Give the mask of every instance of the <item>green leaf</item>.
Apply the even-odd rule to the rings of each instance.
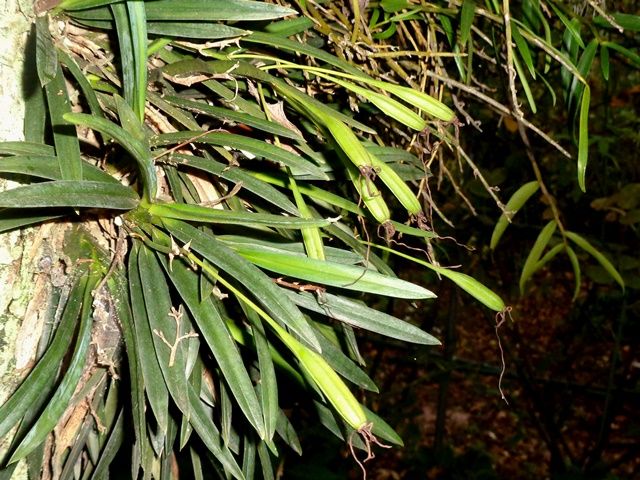
[[[207,159],[197,156],[178,154],[171,154],[171,160],[178,159],[179,165],[183,165],[207,172],[235,183],[235,184],[242,183],[242,188],[251,192],[290,214],[298,216],[299,213],[296,207],[287,196],[282,193],[265,182],[258,180],[244,169],[230,167],[211,159]]]
[[[144,2],[146,16],[149,21],[195,21],[199,22],[216,21],[256,21],[273,19],[295,14],[295,10],[268,3],[248,0],[180,0],[179,5],[173,0],[156,0]],[[85,11],[74,12],[73,16],[82,19],[111,20],[108,10],[99,6],[92,9],[87,8],[92,0],[64,0],[59,7],[67,10],[76,9],[81,9]],[[103,5],[115,2],[93,0],[94,5]]]
[[[601,44],[600,49],[600,64],[603,77],[604,80],[607,81],[609,80],[610,71],[609,50],[605,44]]]
[[[167,261],[163,261],[163,266],[191,313],[200,331],[218,364],[227,384],[243,413],[261,437],[265,438],[265,428],[262,418],[262,409],[254,391],[252,383],[236,344],[232,339],[228,329],[213,303],[211,296],[201,302],[198,286],[198,275],[183,262],[175,262],[170,268]]]
[[[529,71],[529,72],[534,80],[536,77],[536,73],[532,56],[530,50],[519,29],[517,26],[514,26],[511,31],[512,31],[512,37],[515,43],[519,53]]]
[[[395,432],[391,426],[380,417],[363,405],[362,407],[369,421],[373,424],[372,432],[374,435],[401,447],[404,446],[404,443],[399,435]]]
[[[572,300],[573,302],[577,299],[580,292],[581,282],[581,271],[579,262],[577,256],[575,252],[570,246],[566,246],[566,252],[572,266],[574,273],[575,285],[574,290],[574,294]]]
[[[105,119],[85,114],[77,113],[69,113],[64,115],[64,119],[69,122],[80,125],[85,125],[104,134],[112,137],[126,149],[133,157],[137,163],[143,180],[145,196],[146,200],[150,202],[155,197],[157,188],[157,181],[154,164],[149,151],[147,147],[125,130],[112,122]]]
[[[18,141],[9,141],[7,142],[0,142],[0,155],[25,155],[48,156],[55,156],[55,150],[52,146],[37,143]]]
[[[544,250],[547,246],[553,235],[557,227],[556,221],[551,220],[540,232],[526,260],[522,270],[519,282],[520,293],[523,294],[526,281],[535,273],[538,262]]]
[[[333,286],[361,292],[365,292],[401,298],[417,299],[426,298],[434,298],[435,294],[422,287],[400,279],[384,275],[362,267],[329,262],[300,256],[274,252],[268,252],[246,245],[235,247],[236,251],[245,258],[262,268],[284,275],[318,284]]]
[[[188,224],[177,220],[169,219],[161,219],[163,223],[172,235],[184,243],[191,242],[191,248],[202,255],[220,269],[245,286],[252,296],[258,300],[276,319],[281,321],[303,338],[310,345],[317,349],[318,343],[315,334],[293,302],[283,297],[279,289],[272,280],[256,267],[219,241],[213,235],[207,234]]]
[[[0,438],[4,438],[11,429],[33,405],[37,398],[46,397],[53,388],[58,369],[69,347],[69,339],[73,337],[87,285],[87,276],[81,276],[72,287],[60,321],[52,341],[40,360],[12,395],[0,408]]]
[[[29,225],[36,224],[62,217],[64,214],[46,215],[38,215],[39,210],[33,211],[20,208],[14,209],[0,209],[0,233],[24,227]]]
[[[59,64],[56,69],[56,76],[51,79],[45,87],[46,96],[48,105],[50,118],[53,131],[53,139],[62,177],[65,180],[78,180],[82,179],[82,162],[80,154],[80,149],[75,127],[67,124],[64,120],[64,114],[71,112],[71,107],[67,91],[65,79]]]
[[[510,198],[506,204],[504,210],[510,213],[510,219],[504,212],[500,217],[493,231],[490,242],[490,248],[494,250],[507,227],[515,215],[524,205],[532,195],[538,191],[539,187],[539,183],[536,181],[531,181],[521,186]]]
[[[475,15],[475,0],[463,0],[462,5],[460,12],[460,44],[462,45],[466,44],[470,37],[471,29]]]
[[[632,32],[636,32],[640,31],[640,15],[629,14],[623,13],[612,13],[611,16],[615,21],[619,25],[626,31]],[[617,28],[610,23],[606,18],[599,16],[594,17],[594,23],[599,26],[603,27],[612,28]]]
[[[135,332],[136,349],[140,362],[141,372],[147,397],[151,408],[161,432],[166,432],[168,427],[169,394],[157,358],[149,325],[138,266],[139,245],[135,242],[129,256],[127,272],[129,284],[129,292]]]
[[[206,22],[166,21],[147,22],[147,31],[152,34],[159,35],[166,37],[177,37],[199,39],[204,39],[208,41],[229,38],[233,38],[243,36],[249,34],[249,31],[223,24]]]
[[[198,205],[172,203],[174,204],[154,204],[149,207],[149,213],[164,218],[170,218],[195,222],[234,225],[254,226],[259,225],[270,226],[275,228],[298,229],[309,227],[320,227],[329,225],[330,221],[323,219],[309,219],[262,213],[255,213],[217,209]]]
[[[0,192],[0,207],[30,208],[39,207],[78,207],[101,208],[128,210],[135,208],[138,204],[139,199],[132,189],[120,184],[90,181],[75,181],[64,180],[40,183],[24,186]]]
[[[94,274],[89,277],[83,295],[80,317],[80,325],[74,350],[64,377],[50,400],[36,422],[14,451],[8,463],[13,463],[25,457],[39,445],[53,429],[58,422],[65,410],[69,407],[74,393],[85,367],[87,354],[91,340],[91,331],[93,323],[92,310],[92,292],[98,281],[98,276]]]
[[[265,428],[265,441],[272,442],[276,429],[278,419],[278,415],[280,411],[278,401],[278,382],[275,371],[274,364],[271,354],[271,347],[266,337],[264,328],[256,314],[248,308],[244,309],[248,317],[255,317],[251,320],[252,326],[253,338],[255,343],[260,375],[259,386],[260,386],[259,393],[262,409]]]
[[[263,141],[236,134],[214,132],[210,133],[182,131],[173,133],[161,134],[152,137],[150,141],[152,147],[175,144],[186,142],[211,144],[248,152],[258,157],[262,157],[268,160],[281,163],[292,169],[295,174],[301,174],[310,175],[312,179],[323,180],[329,180],[328,176],[317,166],[297,155],[274,145],[269,144]]]
[[[318,313],[353,326],[377,333],[389,337],[408,342],[427,345],[441,345],[439,340],[415,326],[390,315],[371,308],[359,302],[340,296],[325,292],[319,298],[308,292],[302,292],[296,293],[285,289],[281,289],[293,302],[304,309]]]
[[[7,173],[14,173],[27,175],[54,180],[62,180],[59,163],[56,156],[27,156],[17,155],[12,157],[0,158],[0,172]],[[87,162],[83,162],[83,179],[89,181],[113,183],[120,184],[115,178],[91,164]]]
[[[235,478],[239,480],[244,480],[245,478],[241,470],[227,446],[222,444],[219,431],[207,411],[204,407],[198,395],[191,386],[188,386],[188,394],[190,402],[191,415],[190,422],[206,447],[223,466],[225,470]]]
[[[588,133],[588,120],[590,101],[590,90],[589,86],[586,86],[583,92],[580,109],[579,126],[579,136],[578,153],[577,168],[578,182],[580,189],[584,192],[586,192],[586,171],[588,159],[589,140]]]
[[[583,237],[573,232],[566,232],[566,236],[600,263],[600,264],[607,272],[621,287],[624,292],[625,289],[625,283],[618,271],[606,257]]]
[[[54,45],[49,29],[49,21],[48,17],[37,17],[35,22],[36,38],[36,68],[41,87],[45,87],[49,83],[58,75],[58,66],[57,51]]]
[[[125,1],[129,22],[129,33],[131,37],[131,44],[133,51],[134,68],[132,78],[129,80],[133,82],[133,100],[132,107],[141,122],[143,122],[145,117],[145,109],[147,85],[147,36],[145,10],[146,3],[139,1]],[[125,83],[128,79],[124,78]]]
[[[534,271],[538,271],[546,264],[555,258],[559,253],[565,249],[564,244],[560,243],[554,246],[546,252],[544,256],[537,262],[535,266]]]
[[[246,125],[268,133],[296,140],[302,140],[302,138],[294,131],[275,122],[256,117],[249,114],[228,109],[209,105],[203,102],[184,99],[177,96],[167,96],[162,97],[167,101],[181,107],[192,111],[223,120],[225,122],[233,122]]]
[[[567,31],[573,38],[582,49],[586,48],[580,34],[579,25],[569,20],[560,9],[556,6],[552,0],[549,4],[555,13],[564,25]]]
[[[147,248],[141,246],[138,256],[138,266],[145,307],[157,359],[169,392],[176,405],[188,419],[190,415],[190,404],[187,394],[186,352],[191,332],[189,319],[177,309],[172,308],[170,291],[166,282],[166,278],[155,254]]]
[[[341,349],[328,338],[323,335],[322,331],[323,329],[317,328],[318,332],[317,337],[319,339],[322,350],[322,355],[331,368],[332,368],[339,374],[359,387],[374,392],[379,392],[378,388],[371,378],[348,357],[343,353]],[[321,325],[317,325],[319,328]]]

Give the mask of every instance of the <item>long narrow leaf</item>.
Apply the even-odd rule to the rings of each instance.
[[[519,282],[520,293],[523,294],[526,281],[535,273],[538,262],[544,250],[547,246],[557,227],[556,221],[551,220],[540,232],[526,260],[522,270]]]
[[[131,188],[119,184],[90,181],[76,181],[62,180],[29,185],[5,191],[0,192],[0,207],[32,208],[37,207],[78,207],[105,208],[127,210],[135,208],[138,204],[138,197]]]
[[[573,232],[566,232],[567,237],[582,249],[589,254],[601,264],[601,265],[620,286],[624,291],[625,287],[625,283],[618,271],[608,259],[597,249],[583,237]]]
[[[209,235],[186,223],[171,219],[163,219],[162,222],[172,235],[184,243],[190,242],[191,248],[199,253],[216,266],[244,285],[247,289],[275,318],[281,321],[303,338],[310,345],[319,350],[319,346],[315,334],[293,302],[281,295],[280,290],[273,281],[256,267],[219,241],[214,236]]]

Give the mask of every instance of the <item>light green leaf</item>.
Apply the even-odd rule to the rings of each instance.
[[[524,205],[532,195],[538,191],[539,185],[537,181],[531,181],[521,186],[509,199],[505,206],[505,212],[511,213],[510,219],[504,212],[500,217],[493,231],[490,242],[490,247],[493,251],[497,245],[502,235],[510,222],[509,221]]]
[[[135,208],[138,204],[139,199],[132,189],[121,184],[90,181],[74,181],[64,180],[40,183],[19,187],[6,191],[0,192],[0,207],[30,208],[41,207],[78,207],[101,208],[129,210]]]
[[[625,291],[625,283],[618,271],[608,259],[597,249],[581,236],[572,232],[566,232],[566,236],[600,263],[600,264],[621,287]]]
[[[7,142],[0,142],[0,155],[25,155],[48,156],[55,156],[55,149],[51,146],[37,143],[18,141],[9,141]]]
[[[580,109],[579,126],[579,134],[578,155],[577,168],[578,182],[580,189],[584,192],[586,192],[586,171],[588,159],[589,142],[588,129],[588,121],[590,102],[590,87],[586,86],[583,92]]]
[[[579,261],[577,256],[574,250],[570,246],[566,246],[566,252],[568,256],[574,272],[575,285],[574,290],[574,294],[572,300],[573,302],[577,299],[580,292],[581,282],[581,271]]]
[[[520,293],[523,294],[526,281],[535,273],[538,262],[544,250],[547,246],[553,235],[557,227],[556,221],[551,220],[540,232],[526,260],[522,270],[519,282]]]
[[[395,297],[415,299],[426,298],[434,298],[435,294],[422,287],[400,279],[384,275],[361,267],[330,262],[304,257],[254,249],[247,245],[235,247],[238,253],[260,267],[280,274],[318,284]]]

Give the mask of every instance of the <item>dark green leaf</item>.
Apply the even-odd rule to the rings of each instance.
[[[290,299],[300,307],[329,317],[336,320],[389,337],[408,342],[429,345],[440,345],[440,341],[431,335],[409,323],[350,299],[325,292],[319,298],[310,293],[304,292],[296,293],[285,289],[281,289]]]
[[[526,281],[535,273],[538,262],[544,250],[549,243],[557,227],[556,221],[551,220],[540,232],[526,260],[521,273],[519,284],[521,294],[523,294]]]
[[[284,149],[266,142],[241,135],[216,132],[209,133],[185,131],[157,135],[150,140],[151,146],[156,147],[165,145],[178,144],[185,142],[192,143],[202,143],[211,144],[248,152],[256,156],[284,164],[296,173],[310,175],[313,179],[328,180],[327,176],[320,168],[299,156]]]
[[[8,142],[0,142],[0,155],[26,155],[49,156],[55,156],[55,150],[52,146],[37,143],[17,141],[10,141]]]
[[[170,269],[167,261],[162,262],[177,290],[189,309],[205,340],[216,360],[226,381],[240,408],[261,437],[265,437],[265,429],[262,417],[262,410],[254,391],[253,386],[237,347],[226,326],[212,302],[211,296],[201,302],[198,286],[198,275],[183,262],[175,262]]]
[[[138,204],[138,197],[132,189],[121,184],[89,181],[71,181],[65,180],[47,182],[19,187],[11,190],[0,192],[0,207],[32,208],[37,207],[81,207],[119,209],[126,210],[135,208]]]
[[[69,339],[73,337],[79,315],[82,307],[83,297],[87,287],[87,276],[81,276],[76,282],[72,288],[54,337],[45,353],[22,383],[13,394],[0,408],[0,437],[4,438],[9,431],[21,418],[39,397],[46,397],[51,390],[59,367],[69,347]]]
[[[62,176],[60,172],[60,167],[56,156],[27,156],[17,155],[12,157],[0,158],[0,172],[21,174],[54,180],[62,180]],[[82,171],[84,180],[99,182],[119,183],[115,178],[91,164],[84,161]]]
[[[475,14],[475,0],[463,0],[460,16],[460,44],[465,45],[470,37],[471,28]]]
[[[163,219],[162,222],[174,237],[178,238],[183,243],[191,242],[191,248],[202,255],[220,269],[245,286],[250,293],[273,315],[275,319],[281,321],[303,338],[310,345],[317,349],[319,346],[315,334],[293,302],[289,299],[282,296],[281,291],[272,280],[256,267],[219,241],[212,235],[207,234],[190,225],[180,221],[171,219]]]
[[[26,210],[22,208],[18,208],[14,209],[0,209],[0,233],[20,228],[26,226],[43,222],[62,217],[63,213],[52,215],[39,215],[41,209],[31,210]]]
[[[149,151],[147,147],[124,129],[105,119],[85,114],[75,113],[71,113],[64,116],[65,120],[71,123],[87,126],[102,133],[114,138],[133,156],[137,163],[143,180],[146,201],[150,201],[155,197],[157,188],[157,181],[154,164]]]
[[[35,26],[36,28],[36,67],[41,86],[44,87],[55,78],[58,72],[58,65],[57,52],[54,46],[49,29],[49,18],[40,16],[36,18]]]
[[[69,406],[74,393],[85,367],[87,353],[91,339],[91,329],[93,324],[92,309],[92,292],[98,281],[98,276],[94,274],[89,277],[84,291],[80,316],[80,326],[74,351],[63,379],[45,408],[36,422],[12,454],[9,463],[15,462],[25,457],[39,445],[53,429],[64,412]]]

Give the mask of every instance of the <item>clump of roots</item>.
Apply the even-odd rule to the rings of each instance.
[[[363,480],[366,480],[367,474],[364,464],[375,457],[372,447],[374,445],[384,448],[391,448],[391,445],[387,445],[380,442],[376,436],[372,433],[373,423],[369,422],[361,426],[358,430],[354,430],[350,435],[348,443],[350,450],[352,456],[363,472]],[[364,449],[366,453],[366,457],[361,461],[356,454],[353,443],[353,438],[355,434],[360,435],[364,443]]]

